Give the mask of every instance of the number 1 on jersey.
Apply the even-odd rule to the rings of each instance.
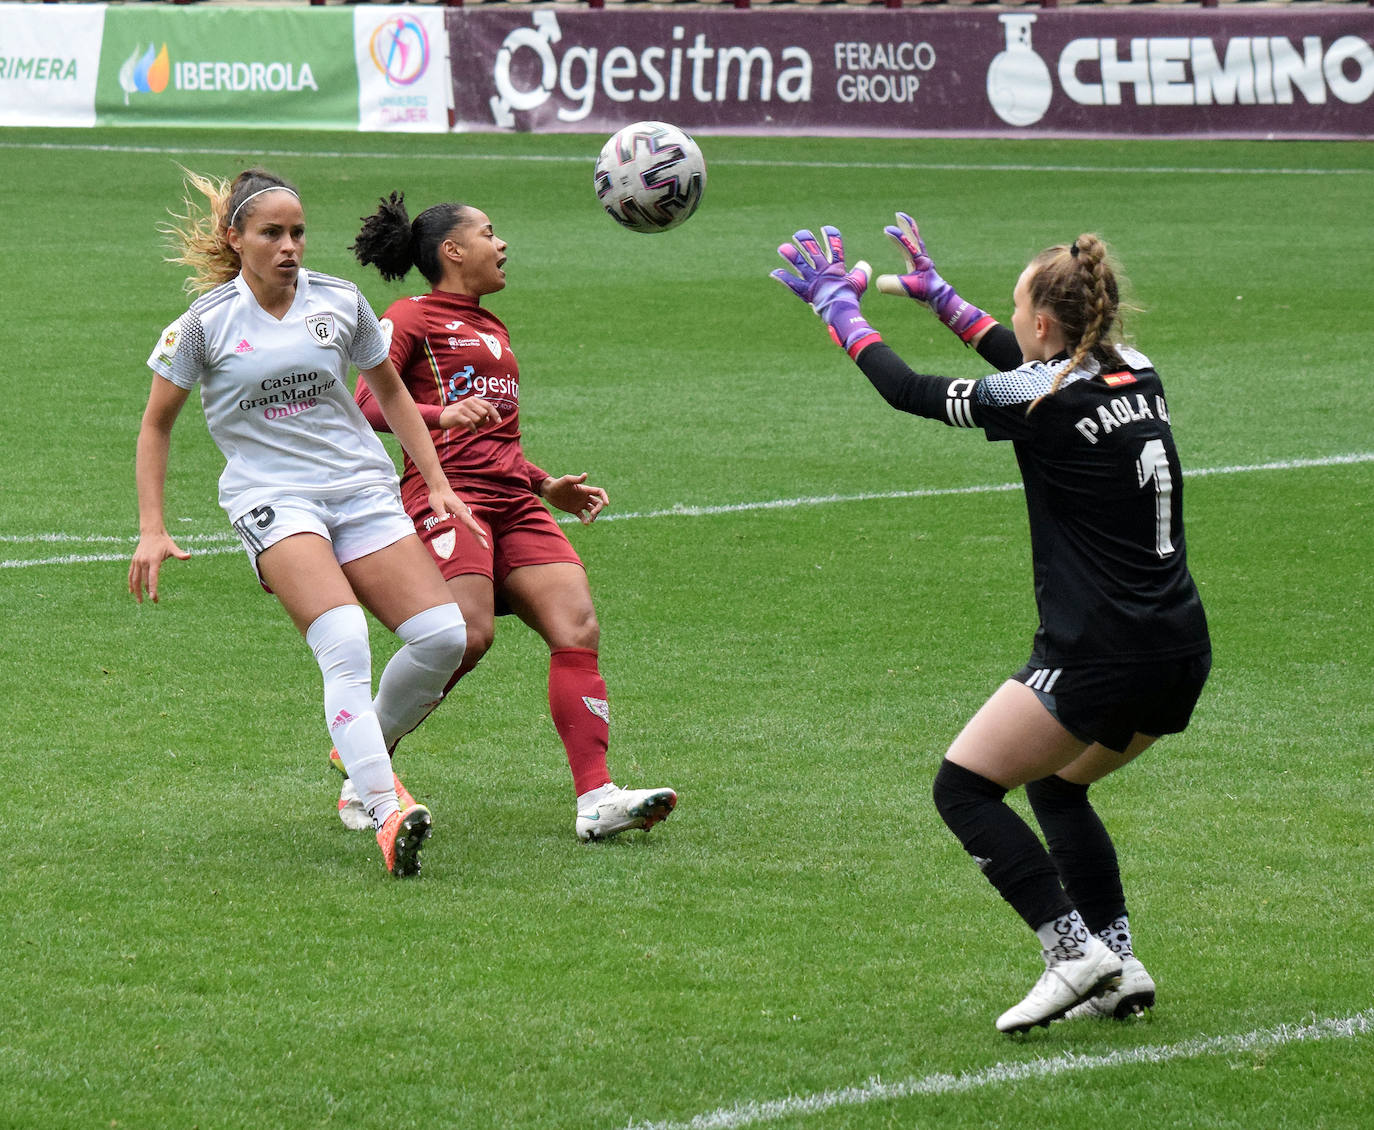
[[[1143,490],[1153,481],[1156,497],[1156,553],[1161,558],[1169,556],[1174,550],[1171,538],[1171,504],[1172,480],[1165,447],[1161,439],[1151,439],[1144,444],[1137,462],[1139,485]]]

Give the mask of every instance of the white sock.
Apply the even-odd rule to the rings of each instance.
[[[323,674],[325,719],[333,742],[366,810],[378,828],[398,807],[390,761],[371,699],[371,659],[366,618],[358,605],[340,605],[322,614],[307,628],[306,637]]]
[[[1035,932],[1040,940],[1047,965],[1052,965],[1062,961],[1078,959],[1086,956],[1087,950],[1096,940],[1089,932],[1078,911],[1074,910],[1037,928]]]
[[[397,626],[396,633],[404,645],[394,654],[382,673],[373,705],[386,747],[390,749],[402,737],[417,727],[442,699],[444,688],[461,663],[466,645],[466,627],[458,605],[451,602],[426,609]]]

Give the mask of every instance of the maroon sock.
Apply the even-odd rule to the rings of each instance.
[[[549,677],[549,703],[554,726],[565,748],[577,796],[611,781],[606,759],[609,736],[609,711],[606,699],[607,690],[598,668],[598,652],[583,648],[560,648],[551,651]]]

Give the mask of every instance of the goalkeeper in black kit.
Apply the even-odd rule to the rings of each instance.
[[[1180,467],[1161,381],[1147,357],[1117,341],[1118,274],[1101,239],[1091,233],[1042,251],[1015,282],[1011,330],[963,299],[937,273],[912,218],[902,212],[886,231],[905,254],[907,273],[879,277],[877,289],[921,301],[996,371],[978,380],[915,373],[881,338],[859,311],[871,272],[866,262],[847,268],[839,230],[799,231],[778,250],[791,267],[771,273],[813,308],[886,401],[895,408],[1013,443],[1028,508],[1038,623],[1027,665],[1001,685],[954,739],[934,779],[933,798],[943,820],[1003,897],[1039,937],[1046,968],[1025,998],[996,1019],[997,1029],[1015,1034],[1066,1017],[1129,1017],[1155,1004],[1156,984],[1135,955],[1114,845],[1088,798],[1090,786],[1139,755],[1160,736],[1185,730],[1210,669],[1211,647],[1203,607],[1186,563]],[[1045,844],[1004,800],[1008,792],[1023,785]]]

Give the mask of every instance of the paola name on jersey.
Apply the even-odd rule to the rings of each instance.
[[[1157,393],[1153,397],[1153,407],[1145,395],[1137,393],[1133,396],[1125,395],[1113,398],[1096,406],[1095,416],[1085,416],[1076,421],[1075,428],[1092,444],[1099,443],[1099,438],[1125,425],[1149,419],[1157,419],[1166,424],[1170,422],[1166,404],[1163,396]],[[1121,374],[1107,374],[1102,378],[1107,384],[1134,383],[1136,378],[1129,373]]]

